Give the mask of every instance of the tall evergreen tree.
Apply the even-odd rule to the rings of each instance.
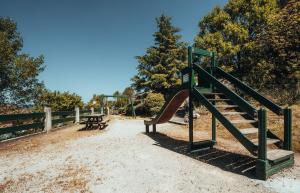
[[[138,60],[139,64],[137,68],[138,74],[132,78],[134,88],[139,91],[149,91],[153,92],[162,93],[166,98],[166,95],[170,90],[175,88],[180,85],[180,80],[179,73],[186,65],[186,43],[181,41],[181,35],[179,35],[180,29],[172,25],[170,17],[163,15],[159,16],[156,20],[158,31],[154,33],[154,45],[147,49],[146,54],[141,56],[137,56],[136,59]]]

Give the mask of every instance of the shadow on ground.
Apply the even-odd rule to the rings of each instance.
[[[244,155],[234,153],[214,148],[201,150],[196,152],[189,152],[188,147],[188,141],[178,140],[170,137],[164,134],[158,133],[155,134],[151,133],[147,135],[157,142],[154,144],[156,145],[178,153],[185,155],[202,162],[221,168],[223,170],[232,172],[237,174],[242,175],[255,179],[255,168],[256,160],[252,157]]]

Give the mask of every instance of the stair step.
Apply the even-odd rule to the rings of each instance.
[[[225,95],[223,93],[211,92],[207,93],[203,93],[203,95]]]
[[[232,112],[228,111],[230,112],[220,112],[224,115],[244,115],[248,113],[244,112]]]
[[[220,98],[216,99],[207,99],[210,101],[230,101],[230,99],[227,99]]]
[[[240,132],[245,135],[252,134],[257,134],[258,132],[258,128],[243,128],[245,129],[240,129]]]
[[[267,138],[267,145],[275,144],[276,143],[281,141],[279,139],[275,139]],[[255,145],[258,146],[258,139],[254,139],[250,141]]]
[[[258,121],[256,120],[241,119],[237,119],[235,120],[230,120],[232,124],[248,123],[255,123]]]
[[[215,105],[216,108],[236,108],[239,106],[235,105]]]
[[[277,162],[287,159],[295,153],[292,151],[285,150],[279,149],[275,149],[273,150],[267,151],[267,158],[268,160],[273,162]]]

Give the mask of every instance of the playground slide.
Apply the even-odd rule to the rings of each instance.
[[[145,120],[144,123],[146,125],[160,124],[169,121],[176,112],[181,105],[188,96],[189,94],[189,90],[187,89],[183,89],[176,93],[171,99],[172,100],[167,101],[162,108],[161,112],[153,119],[151,120]]]

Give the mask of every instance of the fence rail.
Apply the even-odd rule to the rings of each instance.
[[[23,120],[37,118],[41,118],[45,117],[45,113],[28,113],[24,114],[12,114],[4,115],[0,115],[0,122],[10,121],[19,120]]]
[[[79,107],[73,111],[58,111],[54,112],[48,111],[42,112],[26,113],[14,114],[0,115],[0,141],[4,139],[11,138],[15,136],[24,135],[23,130],[27,134],[31,132],[37,132],[37,129],[41,129],[43,131],[47,131],[51,130],[52,125],[57,127],[57,125],[62,124],[69,122],[79,122],[80,118],[84,118],[84,115],[92,112],[89,110],[85,110],[79,111]],[[3,135],[5,134],[10,134],[7,136]],[[46,122],[51,123],[49,128],[49,124]]]
[[[44,125],[45,113],[41,113],[40,112],[36,113],[32,113],[14,114],[4,115],[0,115],[0,124],[4,125],[8,125],[7,123],[10,122],[9,125],[9,126],[7,126],[0,128],[0,135],[18,132],[22,131],[26,131],[32,129],[43,129],[44,127]]]
[[[54,119],[52,120],[52,124],[55,125],[59,124],[60,123],[64,123],[72,121],[75,121],[75,117],[73,116],[71,117],[64,118]]]
[[[44,126],[44,122],[39,122],[35,123],[21,125],[13,126],[2,128],[0,128],[0,135],[14,132],[26,130],[32,129],[36,129],[43,128]]]
[[[52,112],[52,116],[62,116],[75,115],[75,111],[59,111],[55,112]]]

